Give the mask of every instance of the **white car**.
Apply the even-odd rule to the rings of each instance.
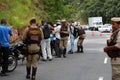
[[[87,30],[89,29],[88,25],[82,25],[82,29]]]
[[[112,25],[110,24],[107,24],[103,25],[103,26],[98,28],[98,31],[103,32],[110,32],[112,29]]]

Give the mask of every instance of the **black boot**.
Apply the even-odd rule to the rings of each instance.
[[[35,80],[37,70],[38,69],[33,67],[32,70],[32,76],[31,80]]]
[[[61,56],[63,53],[63,49],[61,48],[59,48],[59,52],[57,54],[57,58],[61,58]]]
[[[30,79],[30,77],[31,67],[26,67],[27,75],[26,74],[26,79]]]
[[[64,48],[63,53],[63,57],[66,58],[66,48]]]
[[[80,46],[77,46],[77,50],[76,53],[80,53]]]
[[[83,46],[82,45],[80,46],[81,50],[80,52],[83,53]]]

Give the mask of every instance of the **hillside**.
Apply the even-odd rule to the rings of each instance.
[[[40,20],[44,19],[48,21],[49,23],[53,23],[57,21],[56,20],[65,18],[65,19],[69,20],[73,18],[74,15],[72,14],[76,13],[74,9],[73,9],[70,4],[72,2],[68,0],[63,1],[65,0],[0,0],[0,19],[2,18],[6,18],[8,21],[8,25],[12,25],[16,28],[18,28],[22,27],[26,25],[28,25],[29,21],[30,18],[34,16],[35,17],[39,20],[37,20],[38,22],[36,23],[40,23]]]
[[[40,17],[36,16],[36,14],[38,11],[38,9],[36,7],[37,4],[35,3],[38,3],[38,0],[34,0],[34,2],[31,1],[33,0],[0,0],[0,19],[3,18],[7,19],[8,23],[8,25],[12,25],[16,28],[19,28],[23,26],[23,25],[27,25],[29,22],[29,20],[30,18],[35,16],[36,18],[40,20]]]

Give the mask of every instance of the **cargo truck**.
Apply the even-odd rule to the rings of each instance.
[[[95,30],[98,31],[98,28],[103,26],[103,24],[102,17],[89,17],[88,20],[89,29],[91,30]]]

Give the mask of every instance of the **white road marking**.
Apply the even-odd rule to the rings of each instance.
[[[106,58],[105,56],[104,63],[105,64],[106,64],[108,60],[107,56]]]
[[[99,77],[98,80],[103,80],[104,78],[103,77]]]

